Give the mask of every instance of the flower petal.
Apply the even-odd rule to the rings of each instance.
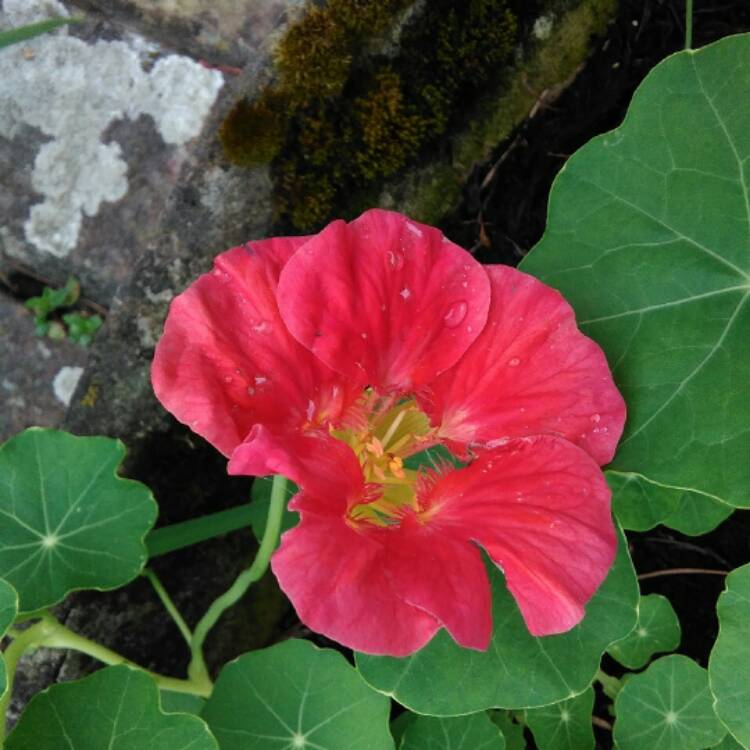
[[[466,251],[446,240],[438,230],[412,221],[394,211],[370,210],[348,225],[336,220],[299,249],[285,266],[278,285],[281,315],[294,336],[329,366],[361,383],[383,390],[394,389],[408,391],[423,384],[456,362],[484,327],[489,303],[489,284],[483,268]]]
[[[281,474],[296,483],[304,492],[294,498],[295,509],[305,509],[304,496],[317,498],[314,508],[324,507],[343,515],[350,506],[362,500],[365,486],[361,467],[352,449],[345,443],[320,430],[306,434],[296,433],[276,434],[263,425],[258,424],[252,428],[246,440],[233,451],[228,467],[228,474],[262,476],[273,474]]]
[[[439,434],[445,439],[459,443],[491,443],[499,439],[540,434],[559,435],[580,446],[602,465],[611,460],[624,426],[625,404],[613,381],[605,356],[597,344],[577,329],[573,310],[559,293],[531,276],[506,266],[488,266],[487,271],[492,285],[492,299],[487,323],[482,333],[458,363],[432,383],[430,395],[422,398],[422,406],[440,428]]]
[[[276,285],[282,268],[294,251],[306,241],[305,236],[253,242],[226,252],[216,258],[213,271],[202,276],[172,302],[163,335],[157,347],[152,367],[152,380],[156,396],[168,410],[226,455],[230,455],[255,423],[263,423],[282,430],[296,428],[306,421],[338,418],[361,391],[315,358],[288,333],[279,315],[276,299]]]
[[[508,588],[515,598],[530,632],[537,636],[565,632],[577,624],[584,615],[584,606],[605,578],[615,558],[616,538],[610,511],[610,492],[601,470],[587,453],[567,441],[549,436],[516,439],[501,448],[485,453],[469,466],[442,476],[421,500],[427,511],[428,523],[460,539],[477,541],[504,571]]]
[[[386,550],[379,542],[347,525],[341,516],[325,515],[303,511],[300,525],[282,535],[281,545],[272,558],[272,568],[281,588],[293,604],[300,619],[310,628],[350,648],[369,654],[397,656],[405,656],[424,646],[439,628],[439,623],[427,613],[404,602],[398,595],[389,576],[385,572]]]
[[[488,647],[492,631],[491,592],[486,570],[478,547],[463,539],[455,539],[429,524],[422,524],[413,516],[406,516],[398,529],[381,531],[379,538],[387,548],[386,571],[399,595],[405,601],[433,615],[450,633],[456,642],[463,646],[483,650]]]

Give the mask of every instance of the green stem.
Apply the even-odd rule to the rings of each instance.
[[[159,580],[154,571],[147,568],[142,571],[142,575],[147,578],[150,582],[161,602],[175,623],[187,645],[190,647],[193,635],[190,629],[181,615],[168,593]]]
[[[203,645],[208,634],[225,611],[236,603],[245,593],[251,584],[259,580],[267,570],[270,558],[277,544],[286,500],[286,478],[277,474],[273,480],[269,508],[265,530],[257,553],[251,566],[240,574],[228,590],[213,602],[196,626],[193,635],[191,646],[192,657],[188,672],[189,677],[201,678],[208,675],[203,652]]]
[[[685,49],[692,49],[693,29],[693,0],[686,0],[686,9],[685,32]]]
[[[40,615],[40,621],[21,632],[10,644],[4,652],[7,678],[7,692],[0,702],[0,748],[5,732],[5,718],[10,700],[13,682],[19,660],[28,649],[39,647],[77,650],[109,665],[127,665],[141,670],[152,678],[160,689],[206,697],[210,696],[212,688],[211,680],[191,679],[187,680],[170,677],[147,670],[114,651],[103,646],[70,630],[50,614],[45,612]]]
[[[603,691],[613,702],[622,687],[622,681],[619,679],[604,672],[603,670],[599,669],[594,678],[601,684]]]
[[[44,623],[40,622],[19,633],[6,648],[3,654],[5,665],[7,683],[5,695],[0,700],[0,749],[3,745],[6,732],[6,716],[11,697],[13,683],[19,660],[26,651],[38,644],[45,628]]]
[[[251,504],[245,504],[240,506],[194,519],[158,528],[149,533],[146,539],[146,543],[150,558],[169,553],[207,540],[229,532],[248,527],[251,521]]]

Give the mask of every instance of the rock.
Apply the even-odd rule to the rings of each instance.
[[[26,427],[34,425],[53,427],[61,424],[72,395],[88,358],[88,350],[68,341],[55,341],[35,336],[33,314],[15,301],[0,295],[0,340],[3,344],[0,359],[0,397],[3,407],[0,411],[0,442]]]

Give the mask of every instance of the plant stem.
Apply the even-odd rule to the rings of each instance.
[[[243,596],[251,584],[259,580],[267,569],[271,555],[275,548],[278,540],[286,497],[286,478],[277,474],[273,480],[270,502],[265,531],[257,553],[251,566],[239,575],[229,589],[212,603],[195,628],[191,644],[192,659],[188,671],[189,678],[201,678],[209,676],[203,653],[203,645],[208,634],[224,612]]]
[[[146,544],[151,558],[181,549],[229,532],[248,527],[251,519],[250,504],[246,504],[194,519],[158,528],[149,533],[146,539]]]
[[[619,679],[604,672],[603,670],[599,669],[596,674],[594,679],[600,683],[605,694],[609,698],[614,701],[622,686],[622,681]]]
[[[168,593],[163,586],[153,570],[147,568],[142,571],[142,575],[149,580],[161,602],[173,620],[187,644],[190,647],[193,635],[190,629],[181,615]]]
[[[694,568],[684,567],[686,568],[675,568],[659,570],[644,573],[637,576],[639,580],[643,580],[665,576],[688,574],[696,574],[717,575],[726,576],[730,571],[716,569]]]
[[[0,701],[0,747],[2,747],[5,734],[5,718],[10,700],[14,678],[19,661],[25,652],[33,648],[42,647],[74,650],[88,655],[108,665],[127,665],[145,672],[154,680],[160,689],[206,697],[210,696],[212,688],[210,680],[191,679],[187,680],[170,677],[147,670],[114,651],[70,630],[49,613],[40,614],[41,619],[37,623],[18,633],[3,653],[6,668],[7,682],[6,693]]]
[[[685,49],[687,50],[692,49],[693,27],[693,0],[686,0],[685,36]]]

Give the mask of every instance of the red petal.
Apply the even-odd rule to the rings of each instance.
[[[364,480],[360,464],[351,448],[344,442],[331,437],[326,433],[318,431],[304,435],[299,433],[275,434],[259,423],[253,427],[246,440],[233,451],[228,467],[229,474],[262,476],[272,474],[281,474],[296,483],[304,491],[295,500],[296,509],[304,509],[304,496],[311,496],[317,498],[315,507],[327,507],[343,515],[352,504],[362,501],[364,489]]]
[[[508,588],[515,598],[530,632],[537,636],[565,632],[577,624],[584,615],[584,606],[604,579],[614,560],[616,549],[616,538],[610,512],[610,491],[598,466],[585,452],[565,440],[548,436],[514,440],[504,447],[484,454],[467,468],[452,472],[439,479],[426,497],[420,499],[434,516],[428,523],[463,540],[471,539],[481,544],[492,558],[504,571]]]
[[[288,333],[279,315],[276,299],[276,285],[282,268],[294,251],[306,241],[305,236],[255,242],[226,252],[216,258],[213,272],[202,276],[172,302],[163,335],[157,347],[152,367],[152,381],[157,397],[170,412],[228,456],[244,438],[254,423],[263,423],[282,430],[297,428],[308,419],[326,415],[335,421],[361,391],[317,360]]]
[[[350,648],[369,654],[397,656],[405,656],[424,646],[439,628],[439,623],[427,613],[404,602],[397,594],[389,577],[385,571],[386,549],[366,533],[359,533],[347,525],[340,516],[303,512],[300,524],[283,535],[280,547],[272,558],[272,568],[282,589],[294,605],[300,619],[310,628]]]
[[[398,213],[372,209],[348,225],[341,221],[334,222],[299,249],[284,268],[279,283],[279,297],[282,316],[292,334],[329,366],[357,381],[384,390],[392,388],[407,391],[426,382],[455,363],[478,335],[486,320],[489,301],[489,284],[483,268],[464,250],[446,240],[437,229],[411,221]]]
[[[461,646],[482,650],[488,647],[492,632],[491,593],[486,571],[479,549],[470,542],[455,539],[429,524],[422,524],[412,516],[407,516],[398,529],[382,531],[379,537],[387,547],[386,570],[399,596],[407,602],[433,615],[450,633]]]
[[[481,334],[459,362],[431,384],[431,393],[422,402],[444,439],[461,443],[491,443],[499,439],[540,434],[559,435],[580,446],[601,464],[607,463],[613,456],[625,422],[625,404],[613,381],[606,359],[599,346],[577,329],[573,310],[559,293],[529,275],[506,266],[488,266],[487,271],[492,285],[492,300],[487,323]]]

